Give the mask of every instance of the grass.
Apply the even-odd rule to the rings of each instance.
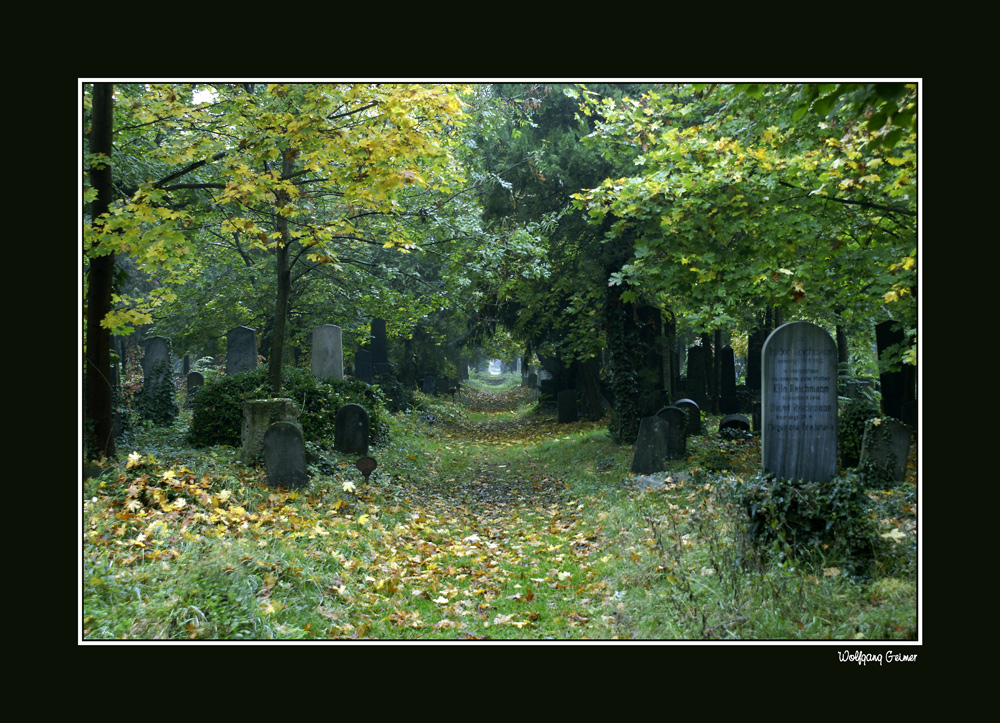
[[[351,457],[324,448],[325,465],[314,467],[311,487],[298,492],[266,487],[262,468],[242,466],[234,448],[189,449],[183,446],[183,417],[172,430],[141,429],[134,448],[105,464],[103,475],[83,483],[82,631],[84,639],[253,640],[421,639],[524,640],[619,639],[682,640],[916,639],[915,540],[912,484],[873,494],[883,526],[894,538],[875,575],[863,579],[840,574],[835,561],[781,559],[747,539],[739,511],[725,501],[727,481],[756,471],[760,450],[755,440],[722,441],[712,434],[689,439],[689,457],[676,463],[670,485],[640,491],[627,482],[632,449],[613,444],[601,422],[556,423],[554,413],[539,412],[521,388],[505,383],[494,390],[467,385],[457,401],[427,397],[420,404],[431,412],[396,415],[390,440],[372,450],[379,465],[366,486]]]

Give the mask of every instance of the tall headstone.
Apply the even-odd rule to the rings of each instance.
[[[677,458],[686,456],[686,441],[687,433],[686,429],[687,417],[684,410],[672,405],[659,409],[656,416],[668,424],[668,428],[666,454],[668,458]]]
[[[425,395],[429,395],[431,396],[436,395],[437,389],[437,378],[433,375],[424,375],[422,386],[422,391]]]
[[[740,412],[739,403],[736,390],[735,354],[731,346],[724,346],[719,353],[720,379],[720,392],[719,409],[721,414],[725,415],[734,414]]]
[[[388,355],[386,321],[380,318],[376,318],[371,320],[371,351],[373,364],[389,364]]]
[[[263,453],[266,471],[267,485],[274,487],[281,486],[294,489],[304,487],[309,483],[309,477],[307,469],[304,441],[301,428],[296,424],[289,422],[276,422],[266,430],[263,440]]]
[[[342,379],[344,375],[343,368],[342,331],[339,326],[328,324],[315,327],[313,331],[312,342],[312,359],[311,366],[314,376],[321,379],[331,378]]]
[[[369,416],[367,411],[360,405],[350,402],[339,409],[335,419],[335,436],[334,445],[335,449],[345,453],[367,455],[369,442]]]
[[[635,474],[650,474],[663,471],[666,467],[668,446],[669,424],[657,415],[641,418],[631,470]]]
[[[705,363],[706,348],[701,346],[693,346],[688,349],[688,362],[685,395],[696,402],[699,407],[708,408],[707,377]]]
[[[785,479],[818,482],[830,481],[837,473],[837,346],[827,332],[814,324],[799,321],[782,325],[769,335],[762,350],[762,466],[764,471]]]
[[[178,411],[174,397],[173,367],[170,356],[170,345],[165,337],[151,337],[145,341],[145,352],[141,362],[143,378],[140,406],[142,416],[156,424],[167,426],[173,423]]]
[[[577,393],[575,389],[568,389],[559,392],[557,396],[557,419],[558,423],[569,423],[577,421],[578,416],[577,401]]]
[[[256,369],[258,353],[257,351],[255,330],[244,325],[230,330],[227,335],[226,374],[231,375],[250,369]]]
[[[371,361],[371,355],[369,351],[362,349],[357,352],[355,356],[355,377],[360,380],[370,384],[373,382],[372,366]]]

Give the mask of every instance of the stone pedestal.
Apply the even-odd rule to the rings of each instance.
[[[241,460],[244,464],[251,464],[261,459],[264,446],[264,436],[271,425],[277,422],[285,422],[298,423],[299,411],[293,400],[286,398],[247,401],[244,405],[244,418],[241,436],[242,443]]]

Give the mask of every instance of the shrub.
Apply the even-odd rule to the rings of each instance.
[[[755,543],[778,552],[780,556],[804,559],[813,558],[827,566],[836,565],[854,574],[865,574],[879,554],[879,547],[883,542],[879,536],[871,499],[866,495],[861,477],[853,473],[848,473],[824,483],[795,481],[761,475],[745,480],[735,480],[728,485],[729,499],[745,509],[749,522],[748,536]]]
[[[309,370],[286,366],[283,370],[282,396],[292,399],[301,411],[299,419],[305,440],[322,444],[333,441],[336,413],[344,404],[353,403],[361,404],[369,413],[372,437],[380,441],[386,439],[388,428],[383,394],[379,388],[353,378],[319,380]],[[193,401],[193,410],[188,442],[195,446],[227,445],[240,447],[244,403],[249,400],[272,398],[272,394],[268,382],[266,365],[257,368],[207,381]]]

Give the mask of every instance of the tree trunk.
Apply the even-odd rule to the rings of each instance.
[[[111,312],[115,259],[111,252],[89,258],[88,286],[86,316],[87,321],[86,354],[86,416],[94,426],[97,448],[106,457],[113,457],[116,452],[113,423],[111,376],[110,331],[99,323]],[[92,222],[96,224],[100,216],[110,210],[112,190],[111,162],[113,147],[113,120],[114,114],[113,83],[95,83],[93,91],[92,126],[90,134],[90,148],[92,152],[104,154],[106,162],[100,167],[92,166],[90,170],[91,184],[97,191],[97,197],[92,204]]]
[[[276,252],[277,288],[268,375],[274,397],[280,397],[282,386],[282,361],[291,284],[290,260],[292,239],[289,233],[287,218],[279,212],[288,202],[287,193],[281,192],[278,196],[276,205],[279,211],[276,215],[276,226],[282,238]],[[294,169],[293,153],[290,151],[285,153],[282,166],[282,178],[288,178]]]

